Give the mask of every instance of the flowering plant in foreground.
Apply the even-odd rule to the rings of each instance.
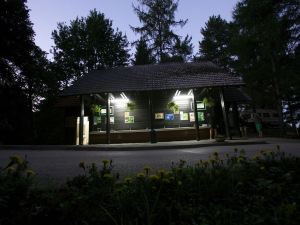
[[[212,154],[208,160],[200,160],[194,165],[189,165],[183,160],[172,164],[171,170],[160,170],[156,171],[147,166],[140,172],[133,176],[120,179],[118,175],[113,172],[113,165],[111,160],[104,160],[99,169],[96,164],[86,165],[83,161],[78,165],[84,171],[83,175],[75,177],[61,187],[38,187],[28,183],[22,196],[15,201],[14,205],[9,204],[9,200],[14,199],[17,189],[7,193],[0,187],[0,199],[6,199],[5,204],[1,201],[0,210],[5,212],[4,217],[0,219],[0,224],[62,224],[158,224],[264,224],[300,224],[299,208],[300,200],[300,162],[299,158],[287,156],[278,149],[274,151],[260,151],[251,158],[247,158],[244,151],[236,149],[230,154],[222,155],[216,152]],[[7,182],[8,176],[15,176],[5,168],[1,173],[1,182]],[[32,179],[32,176],[19,176],[20,179]],[[20,163],[20,159],[11,159],[15,163]],[[18,206],[18,211],[13,210]]]

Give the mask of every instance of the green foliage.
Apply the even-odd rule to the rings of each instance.
[[[96,104],[92,104],[91,107],[91,111],[95,114],[99,114],[101,111],[101,106]]]
[[[33,187],[34,181],[34,172],[28,168],[28,162],[19,156],[15,155],[15,156],[10,157],[10,161],[4,168],[0,168],[0,209],[1,211],[0,224],[23,224],[26,217],[30,217],[29,213],[30,213],[29,207],[30,201],[29,195]]]
[[[219,16],[211,16],[207,22],[206,21],[205,27],[201,29],[201,34],[203,35],[203,39],[199,43],[199,51],[201,59],[211,61],[224,68],[229,68],[231,59],[230,58],[231,54],[230,49],[230,40],[232,35],[229,23],[218,15]]]
[[[41,50],[34,42],[34,33],[29,16],[29,10],[26,4],[27,1],[19,0],[10,1],[0,0],[0,23],[1,27],[0,44],[0,77],[1,103],[5,98],[11,102],[0,108],[0,142],[5,143],[12,143],[12,138],[14,143],[32,143],[34,136],[34,111],[38,111],[41,99],[57,93],[59,87],[55,76],[49,73],[49,62],[46,57],[46,53]],[[22,116],[19,115],[22,111]]]
[[[178,1],[172,0],[167,0],[163,1],[159,0],[138,0],[139,6],[133,6],[134,11],[137,15],[142,25],[141,27],[131,27],[134,32],[140,34],[142,39],[147,42],[155,57],[157,62],[162,62],[171,61],[174,56],[175,61],[186,60],[188,56],[192,53],[192,49],[191,38],[187,35],[182,42],[179,35],[175,34],[172,28],[174,28],[178,26],[183,27],[187,22],[187,20],[175,20],[175,13],[178,7]]]
[[[63,81],[65,86],[68,86],[71,81],[80,77],[90,71],[114,67],[127,65],[129,56],[127,46],[128,48],[128,42],[126,36],[122,34],[119,30],[114,30],[112,26],[112,21],[106,18],[104,14],[103,14],[93,9],[87,17],[77,18],[71,21],[69,25],[63,23],[59,23],[57,29],[52,32],[52,37],[54,41],[55,45],[53,49],[54,61],[60,69],[61,73],[61,78]]]
[[[133,112],[136,106],[135,103],[131,102],[127,103],[127,110],[132,112],[132,110]]]
[[[295,87],[299,82],[299,75],[296,79],[297,70],[292,67],[292,60],[295,56],[296,50],[299,46],[299,30],[300,32],[299,20],[300,2],[296,0],[285,0],[281,1],[267,0],[243,0],[238,3],[233,13],[233,27],[235,35],[232,40],[232,47],[233,51],[232,55],[236,55],[235,69],[239,74],[243,74],[244,78],[252,92],[258,92],[257,96],[258,104],[262,106],[273,107],[277,106],[280,116],[282,111],[281,105],[285,95],[290,89],[299,89]]]
[[[171,103],[170,101],[167,105],[167,108],[172,111],[174,112],[172,113],[175,113],[179,111],[179,107],[173,100]]]
[[[213,98],[211,97],[206,97],[203,99],[203,103],[204,103],[206,107],[211,108],[213,108],[215,106],[215,102]]]
[[[282,152],[261,151],[249,160],[245,155],[245,151],[236,149],[232,153],[224,155],[215,152],[206,160],[201,160],[193,166],[182,160],[177,163],[173,163],[171,169],[154,171],[149,167],[145,167],[143,171],[133,176],[118,180],[118,174],[114,174],[112,160],[104,160],[99,169],[96,164],[86,165],[83,161],[78,165],[83,171],[83,175],[75,177],[62,187],[50,188],[38,188],[30,183],[22,159],[14,156],[11,160],[11,165],[1,172],[0,180],[4,185],[0,185],[0,208],[3,213],[0,219],[1,224],[118,224],[225,224],[236,225],[251,224],[298,225],[300,220],[298,209],[300,202],[298,175],[300,171],[300,158],[288,157]],[[15,170],[8,169],[13,165],[18,165]],[[22,182],[25,186],[19,186]]]
[[[17,71],[20,70],[32,50],[34,46],[34,32],[29,17],[29,11],[26,5],[26,1],[22,0],[9,1],[1,0],[0,3],[1,4],[0,11],[1,18],[0,19],[1,28],[0,43],[0,84],[13,84],[15,81],[15,76]]]
[[[142,65],[151,64],[155,62],[155,58],[153,57],[152,52],[148,47],[146,41],[143,39],[141,39],[137,42],[136,47],[135,58],[133,62],[135,66],[136,65]]]

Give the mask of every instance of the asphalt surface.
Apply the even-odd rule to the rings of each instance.
[[[190,164],[194,164],[201,159],[207,159],[214,151],[218,152],[223,156],[227,153],[233,153],[234,148],[243,149],[245,150],[247,156],[251,157],[260,150],[276,150],[278,145],[282,151],[295,156],[300,157],[300,140],[267,138],[262,140],[267,141],[267,144],[259,144],[235,146],[213,146],[192,148],[148,150],[132,151],[128,150],[120,151],[93,151],[39,150],[0,150],[0,167],[4,167],[9,161],[9,157],[13,155],[19,155],[22,157],[26,157],[29,162],[29,166],[36,172],[39,179],[43,182],[62,183],[75,176],[84,172],[78,166],[79,162],[83,161],[87,165],[94,162],[98,165],[102,165],[102,160],[107,159],[112,159],[114,167],[113,171],[119,173],[121,177],[124,177],[142,171],[145,166],[150,166],[154,170],[165,168],[170,168],[173,162],[177,162],[182,159],[186,161]]]

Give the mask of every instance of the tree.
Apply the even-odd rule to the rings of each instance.
[[[299,44],[299,37],[300,29],[299,22],[300,2],[297,0],[284,0],[280,1],[272,0],[243,0],[237,4],[233,14],[233,27],[235,30],[235,36],[232,41],[234,50],[233,54],[237,59],[235,64],[235,68],[239,73],[243,74],[245,80],[251,88],[258,91],[268,97],[268,101],[272,104],[277,106],[279,114],[282,116],[282,104],[285,89],[292,87],[286,85],[287,76],[291,76],[296,71],[292,71],[287,75],[286,70],[290,56],[294,54],[295,50]]]
[[[140,65],[151,64],[155,62],[155,58],[153,57],[152,52],[148,47],[146,41],[143,39],[141,39],[137,42],[136,47],[135,58],[133,62],[134,65]]]
[[[68,86],[73,81],[90,71],[95,70],[127,65],[129,56],[127,46],[128,48],[128,42],[126,36],[119,31],[112,28],[112,20],[106,19],[104,14],[93,9],[87,17],[77,18],[68,25],[65,23],[59,23],[57,29],[52,32],[52,37],[54,41],[55,45],[53,48],[54,61],[57,65],[57,68],[61,68],[61,78],[64,86]]]
[[[207,22],[206,21],[205,27],[201,29],[201,34],[203,35],[203,39],[199,43],[199,51],[201,59],[211,61],[224,68],[229,68],[231,63],[230,64],[231,59],[230,44],[231,32],[229,23],[218,15],[219,16],[211,16]]]
[[[185,51],[191,47],[190,41],[192,40],[188,36],[181,42],[180,36],[174,33],[173,28],[178,26],[183,27],[187,22],[187,20],[175,20],[175,13],[178,7],[178,1],[170,0],[138,0],[139,6],[133,6],[134,11],[137,15],[142,25],[141,27],[131,27],[133,31],[141,35],[141,38],[145,40],[149,45],[150,49],[152,50],[157,62],[163,62],[173,57],[174,55],[174,51],[184,54],[183,58],[187,56],[185,54],[190,54],[192,51]],[[181,50],[178,49],[179,46]]]
[[[26,1],[22,0],[16,0],[12,1],[0,0],[0,25],[1,29],[0,42],[0,85],[14,85],[16,76],[18,76],[20,70],[23,63],[30,54],[35,45],[34,42],[34,32],[32,28],[32,25],[29,19],[29,11],[26,5]]]
[[[58,89],[58,85],[56,77],[54,73],[50,73],[50,64],[45,54],[34,42],[34,32],[29,17],[29,12],[25,0],[14,0],[10,1],[4,0],[0,0],[0,23],[1,29],[0,42],[0,99],[3,107],[0,107],[0,142],[17,144],[28,143],[32,143],[34,136],[34,123],[35,111],[39,110],[40,102],[45,98],[56,93]]]

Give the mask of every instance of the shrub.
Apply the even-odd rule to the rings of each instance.
[[[285,224],[294,225],[299,224],[300,184],[299,178],[300,168],[299,158],[287,156],[281,151],[274,152],[262,151],[252,159],[246,158],[243,151],[235,150],[233,154],[221,158],[218,153],[213,153],[208,160],[201,160],[196,164],[191,166],[182,160],[173,164],[170,170],[152,171],[150,167],[145,167],[143,171],[131,177],[127,177],[122,180],[118,179],[118,174],[114,174],[112,161],[104,160],[100,169],[94,164],[86,166],[82,161],[79,166],[84,170],[85,174],[75,177],[63,186],[52,189],[25,188],[27,197],[18,198],[14,205],[28,205],[22,211],[15,211],[15,216],[23,219],[23,224],[44,224],[163,224]],[[8,221],[12,224],[17,224],[15,220],[10,221],[5,214],[3,221]],[[1,181],[7,179],[6,175],[1,174]],[[19,179],[28,179],[23,174]]]

